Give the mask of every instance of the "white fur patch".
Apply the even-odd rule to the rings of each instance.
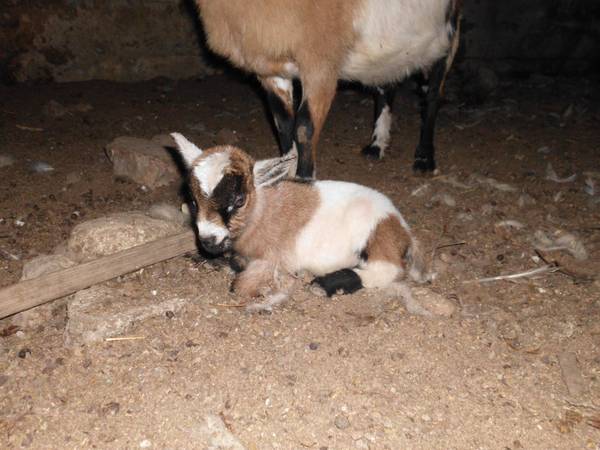
[[[359,81],[368,85],[381,85],[401,80],[416,71],[428,68],[436,61],[447,54],[451,44],[449,36],[452,29],[446,21],[446,13],[450,0],[363,0],[362,7],[357,8],[354,19],[354,28],[358,37],[342,68],[341,75],[343,79]]]
[[[402,273],[402,269],[396,265],[385,261],[375,261],[371,262],[367,262],[363,267],[354,270],[361,279],[362,283],[365,288],[374,288],[387,287],[399,277]]]
[[[202,159],[193,167],[192,172],[197,179],[203,192],[206,196],[210,196],[223,177],[223,171],[230,163],[230,155],[231,151],[229,149],[209,155]]]
[[[225,238],[229,236],[229,231],[225,227],[217,225],[212,222],[205,220],[200,220],[197,222],[197,226],[199,237],[203,239],[215,238],[215,244],[221,243]]]
[[[320,202],[312,218],[300,232],[296,242],[295,253],[296,270],[307,270],[316,275],[323,275],[337,270],[356,266],[359,262],[360,253],[365,247],[370,236],[380,221],[390,215],[397,216],[403,224],[405,223],[392,202],[384,195],[370,188],[352,183],[333,181],[318,181],[313,184],[318,191]]]
[[[272,79],[277,89],[278,89],[283,92],[285,92],[287,96],[291,99],[293,94],[293,85],[291,80],[286,78],[278,77],[272,77]]]
[[[387,104],[382,110],[379,116],[376,121],[372,138],[373,140],[373,144],[379,147],[381,151],[379,157],[382,158],[389,144],[390,138],[390,132],[392,121],[392,114],[389,106]]]

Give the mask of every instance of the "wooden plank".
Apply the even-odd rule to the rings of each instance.
[[[190,230],[179,234],[161,239],[125,250],[117,253],[28,280],[0,289],[0,318],[6,317],[78,291],[127,273],[133,272],[143,267],[197,250],[194,232]]]

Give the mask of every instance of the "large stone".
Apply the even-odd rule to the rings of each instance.
[[[67,345],[78,345],[101,341],[107,338],[120,335],[135,323],[153,317],[164,315],[169,311],[177,312],[186,304],[187,300],[178,298],[162,299],[160,297],[152,296],[145,297],[138,294],[129,296],[126,289],[117,289],[101,285],[97,285],[85,290],[80,291],[70,297],[67,308],[68,320],[65,332],[65,341]]]
[[[101,256],[105,256],[167,236],[174,235],[186,228],[180,223],[153,218],[139,212],[129,212],[116,214],[82,223],[75,227],[67,244],[70,255],[79,261],[88,261]]]
[[[161,186],[165,186],[181,178],[174,160],[160,139],[154,141],[126,136],[117,138],[107,145],[106,152],[113,165],[113,169],[115,176],[128,179],[152,189]]]
[[[39,326],[50,325],[55,325],[59,326],[64,324],[65,317],[65,299],[60,299],[33,308],[14,315],[11,319],[11,323],[25,329],[32,329]],[[54,255],[41,255],[25,263],[22,272],[21,281],[39,277],[39,276],[74,266],[76,263],[64,255],[58,254]]]
[[[21,282],[23,281],[39,277],[39,276],[74,266],[77,263],[64,255],[60,254],[55,254],[51,255],[41,255],[25,263],[22,270]]]

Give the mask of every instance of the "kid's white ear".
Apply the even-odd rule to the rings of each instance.
[[[171,135],[175,141],[180,154],[184,161],[187,167],[191,167],[194,160],[201,156],[202,150],[192,143],[179,133],[171,133]]]
[[[254,181],[254,185],[257,187],[263,187],[271,185],[287,177],[293,167],[295,167],[297,160],[297,155],[291,152],[282,156],[283,157],[261,160],[256,162],[253,169]]]

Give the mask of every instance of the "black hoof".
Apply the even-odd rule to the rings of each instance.
[[[299,165],[297,169],[296,176],[297,179],[312,180],[316,179],[315,178],[315,172],[314,167],[311,163],[310,165]]]
[[[436,167],[434,159],[420,158],[416,157],[413,166],[413,171],[419,173],[424,173],[433,172]]]
[[[318,277],[314,278],[311,284],[315,284],[321,287],[325,291],[326,295],[330,297],[335,294],[339,293],[350,294],[362,288],[362,282],[357,273],[350,269],[343,269]]]
[[[370,145],[366,146],[362,149],[361,154],[366,158],[370,160],[380,160],[382,156],[380,147],[376,145]]]

